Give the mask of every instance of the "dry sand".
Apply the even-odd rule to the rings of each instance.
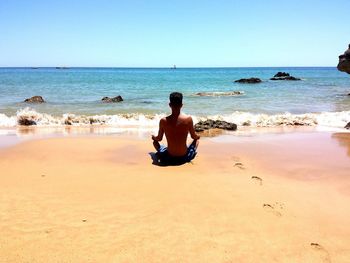
[[[192,163],[176,167],[161,167],[153,165],[149,154],[151,145],[150,141],[118,137],[95,137],[59,138],[28,141],[0,151],[0,262],[214,262],[350,262],[350,134],[308,133],[288,133],[290,134],[233,138],[228,136],[202,139],[197,158]]]

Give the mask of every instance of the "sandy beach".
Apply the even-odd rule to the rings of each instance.
[[[344,20],[349,16],[350,0],[328,1],[250,1],[56,1],[0,1],[0,204],[0,263],[350,263],[350,59],[349,26]]]
[[[285,133],[248,136],[220,136],[212,138],[202,138],[198,155],[192,163],[174,167],[161,167],[153,165],[149,154],[152,150],[150,140],[120,136],[82,136],[31,140],[0,149],[0,262],[243,262],[349,262],[350,258],[350,173],[350,133],[304,132]]]

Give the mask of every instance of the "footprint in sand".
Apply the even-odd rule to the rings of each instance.
[[[236,167],[243,170],[245,169],[244,165],[240,162],[236,162],[234,165],[234,167]]]
[[[331,261],[329,253],[324,247],[317,243],[310,243],[310,245],[313,250],[318,256],[322,261],[323,262],[325,262],[330,263]]]
[[[282,205],[282,204],[275,202],[277,203],[270,205],[272,204],[263,204],[263,209],[264,207],[265,211],[269,212],[275,215],[276,216],[281,217],[282,215],[282,214],[279,210],[283,209],[281,205]]]
[[[240,162],[240,158],[236,156],[232,156],[231,158],[234,163],[234,164],[233,166],[241,169],[245,169],[245,168],[242,162]]]
[[[256,176],[252,176],[251,178],[252,180],[260,185],[264,184],[263,183],[263,181],[260,177]]]
[[[284,210],[284,204],[282,203],[276,202],[274,203],[275,207],[277,207],[282,210],[283,208]]]

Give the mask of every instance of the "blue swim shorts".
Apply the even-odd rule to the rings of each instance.
[[[168,151],[167,149],[168,148],[163,145],[162,144],[157,152],[158,160],[158,161],[160,165],[180,165],[185,163],[190,162],[194,159],[197,153],[196,150],[195,145],[191,144],[187,149],[187,153],[183,156],[171,156]]]

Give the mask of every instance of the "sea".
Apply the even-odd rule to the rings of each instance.
[[[192,115],[195,122],[211,118],[235,123],[240,127],[312,126],[335,128],[343,128],[350,120],[350,76],[340,72],[334,67],[228,68],[168,68],[0,68],[0,128],[18,128],[20,120],[27,119],[38,127],[83,126],[98,126],[122,128],[156,128],[161,118],[169,113],[169,93],[176,91],[184,94],[183,112]],[[270,80],[277,72],[287,72],[301,81]],[[261,78],[262,82],[255,84],[236,83],[235,80],[251,77]],[[31,104],[24,102],[25,99],[37,95],[42,96],[46,102],[41,104]],[[112,97],[121,95],[124,101],[117,103],[105,103],[100,100],[105,96]]]

